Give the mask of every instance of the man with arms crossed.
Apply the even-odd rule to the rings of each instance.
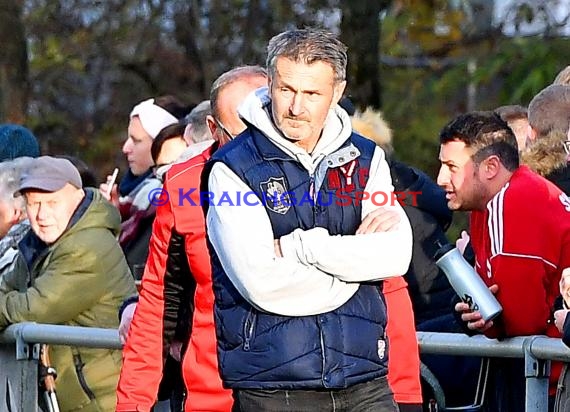
[[[241,411],[397,411],[386,377],[387,367],[386,315],[380,279],[405,274],[411,258],[412,236],[408,219],[399,204],[382,208],[356,198],[356,192],[391,192],[393,188],[383,151],[372,142],[352,133],[350,117],[336,105],[345,89],[346,47],[330,33],[313,29],[285,31],[271,39],[268,48],[269,87],[249,96],[238,111],[248,126],[246,131],[215,153],[207,169],[209,190],[214,202],[207,210],[207,231],[211,242],[216,323],[221,376],[225,386],[232,388]],[[235,206],[217,201],[225,192],[233,194],[257,193],[247,197],[249,205]],[[322,201],[340,190],[354,201],[336,199],[325,207]],[[386,218],[400,221],[384,232]]]

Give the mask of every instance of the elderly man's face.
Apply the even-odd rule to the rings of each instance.
[[[276,60],[275,72],[270,80],[270,90],[272,101],[272,115],[274,121],[285,137],[309,152],[313,150],[321,135],[325,120],[331,108],[339,102],[347,82],[335,80],[334,71],[331,65],[318,61],[309,65],[304,63],[296,62],[284,57],[280,57]]]
[[[30,190],[25,192],[27,214],[32,228],[36,235],[47,244],[51,244],[58,240],[67,227],[74,212],[83,198],[84,194],[83,189],[78,189],[68,183],[63,188],[55,192],[46,192]]]

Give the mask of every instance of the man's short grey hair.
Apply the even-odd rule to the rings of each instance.
[[[6,204],[10,205],[19,210],[25,215],[26,211],[25,204],[25,198],[21,196],[14,197],[14,193],[19,189],[20,179],[23,169],[24,171],[32,158],[26,157],[21,157],[16,159],[0,162],[0,200]]]
[[[251,78],[262,77],[267,78],[267,73],[265,69],[257,65],[251,65],[247,66],[239,66],[223,73],[213,82],[210,92],[210,102],[213,116],[218,120],[220,115],[220,110],[218,101],[220,92],[227,86],[237,81],[246,79],[247,78]]]
[[[313,28],[307,28],[305,29],[296,29],[283,32],[275,36],[269,41],[267,49],[268,54],[266,63],[270,76],[273,77],[275,73],[275,67],[277,58],[284,57],[295,62],[300,62],[309,65],[320,61],[328,64],[332,66],[335,77],[335,81],[344,81],[346,78],[347,56],[347,47],[332,33],[325,30]]]
[[[562,85],[550,85],[538,93],[530,102],[528,108],[528,118],[530,126],[537,131],[539,138],[544,137],[551,132],[558,132],[567,133],[570,126],[570,86]]]
[[[565,85],[570,85],[570,66],[566,66],[563,70],[560,71],[554,80],[552,84]]]
[[[205,100],[200,103],[187,115],[185,119],[187,124],[191,125],[191,138],[194,143],[202,142],[208,140],[212,138],[209,128],[207,127],[206,118],[207,116],[212,114],[211,106],[209,100]]]

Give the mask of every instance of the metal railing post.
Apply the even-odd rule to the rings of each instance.
[[[16,411],[37,411],[38,385],[38,361],[36,345],[27,343],[22,340],[14,342],[0,345],[0,386],[0,410],[5,411],[13,410]]]
[[[538,359],[532,352],[532,345],[539,336],[533,336],[525,339],[523,346],[524,353],[526,390],[525,403],[525,412],[540,412],[548,410],[548,394],[549,390],[550,360]]]

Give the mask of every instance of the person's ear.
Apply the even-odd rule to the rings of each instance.
[[[216,132],[218,128],[217,124],[212,115],[207,115],[206,118],[206,123],[211,135],[213,139],[217,140],[216,136]]]
[[[16,207],[13,208],[13,213],[10,220],[11,223],[15,224],[19,223],[21,219],[22,219],[24,214],[22,210]]]
[[[536,140],[538,136],[538,132],[529,124],[528,123],[527,130],[527,139],[531,141],[532,141]]]
[[[346,81],[339,81],[341,82],[336,82],[334,86],[333,93],[332,106],[335,106],[339,102],[343,95],[344,91],[346,87]]]
[[[493,179],[500,171],[502,164],[498,156],[492,155],[485,159],[482,163],[480,167],[482,170],[484,177],[488,180]]]

